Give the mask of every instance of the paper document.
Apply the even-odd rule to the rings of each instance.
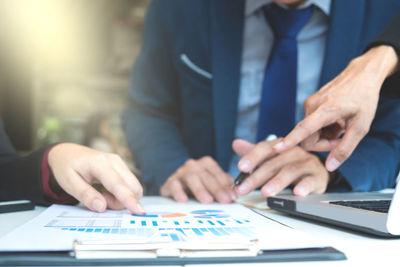
[[[145,205],[146,215],[132,215],[127,210],[121,211],[107,211],[103,213],[96,213],[80,207],[57,205],[51,206],[37,217],[11,232],[0,239],[0,251],[71,251],[75,240],[94,242],[103,241],[111,243],[117,241],[128,241],[134,243],[163,242],[177,242],[198,240],[217,241],[222,239],[227,240],[237,238],[249,240],[255,239],[259,240],[262,249],[283,249],[327,246],[318,242],[303,233],[266,218],[239,204],[209,204],[211,205],[174,203],[166,205]]]

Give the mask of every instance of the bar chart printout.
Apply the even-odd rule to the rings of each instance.
[[[110,213],[106,214],[92,213],[88,211],[64,211],[44,226],[47,228],[57,229],[61,231],[73,233],[84,234],[92,233],[101,236],[101,235],[116,238],[123,236],[133,239],[140,239],[142,240],[151,239],[158,242],[165,242],[184,241],[193,238],[201,239],[229,237],[233,236],[248,239],[257,237],[254,226],[252,226],[250,217],[237,217],[224,209],[205,209],[200,205],[201,209],[189,208],[184,212],[150,211],[143,215],[134,215],[126,213]],[[154,209],[161,210],[165,210],[169,207],[162,207],[158,206]],[[238,209],[243,207],[235,205]]]
[[[298,248],[322,246],[309,236],[301,232],[264,217],[239,204],[214,204],[206,205],[195,203],[173,203],[165,205],[145,205],[146,215],[132,215],[127,210],[117,211],[108,210],[103,213],[95,213],[81,207],[58,205],[53,205],[33,219],[0,238],[0,251],[71,251],[75,240],[93,242],[122,242],[135,243],[201,241],[210,242],[224,240],[252,240],[257,239],[260,247],[267,249]]]

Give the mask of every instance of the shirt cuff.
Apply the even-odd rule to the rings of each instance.
[[[56,193],[52,190],[51,183],[51,179],[55,179],[49,167],[48,162],[48,155],[52,147],[49,147],[45,152],[42,160],[41,167],[41,171],[42,183],[43,193],[45,197],[50,199],[53,202],[57,204],[70,204],[74,202],[75,202],[73,197],[68,194],[63,190],[58,190],[56,191],[61,191]],[[55,180],[54,183],[56,183]]]

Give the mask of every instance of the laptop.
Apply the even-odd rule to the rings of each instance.
[[[360,192],[338,193],[328,193],[320,195],[311,195],[303,197],[295,196],[291,194],[283,194],[267,198],[267,203],[270,208],[281,212],[316,220],[342,227],[348,228],[366,233],[384,237],[400,237],[400,182],[398,182],[394,191],[389,193],[379,192]]]

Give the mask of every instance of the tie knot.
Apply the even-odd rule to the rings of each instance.
[[[264,9],[266,18],[270,25],[273,31],[276,38],[289,38],[296,39],[296,36],[312,15],[312,6],[303,9],[283,8],[274,3],[273,4],[267,5]]]

